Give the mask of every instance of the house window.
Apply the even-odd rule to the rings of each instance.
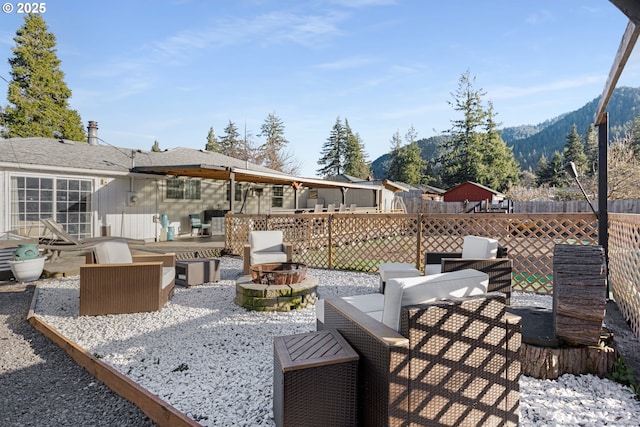
[[[201,196],[201,181],[194,179],[167,179],[166,195],[166,199],[185,200],[200,200]]]
[[[240,183],[235,183],[235,189],[234,200],[237,201],[242,201],[242,184]],[[229,201],[231,197],[230,195],[231,191],[231,183],[229,182],[227,183],[226,192],[226,200]]]
[[[11,197],[12,213],[12,227],[22,229],[29,234],[28,228],[39,226],[39,219],[51,218],[62,225],[65,230],[71,235],[81,239],[87,237],[91,237],[91,208],[90,203],[92,191],[92,184],[90,180],[77,179],[30,177],[14,176],[12,180],[12,192]]]
[[[272,189],[272,207],[283,207],[284,190],[284,186],[273,186]]]

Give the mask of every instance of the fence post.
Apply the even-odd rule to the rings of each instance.
[[[421,264],[420,262],[421,258],[421,247],[422,225],[422,213],[418,213],[417,216],[416,232],[417,238],[417,240],[416,267],[419,271],[420,270]]]
[[[332,222],[333,214],[328,214],[328,264],[328,268],[331,269],[333,268],[333,263],[332,242]]]

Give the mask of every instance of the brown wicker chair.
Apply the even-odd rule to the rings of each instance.
[[[496,258],[462,258],[462,252],[429,252],[425,253],[425,274],[427,274],[427,265],[440,265],[440,272],[447,272],[466,269],[473,269],[487,273],[489,276],[489,292],[501,292],[505,294],[506,298],[506,304],[510,306],[510,300],[512,284],[512,277],[513,261],[507,257],[507,249],[503,247],[498,246]]]
[[[93,250],[86,255],[86,264],[80,267],[80,315],[91,315],[114,314],[157,311],[161,309],[174,293],[175,275],[175,254],[165,254],[131,255],[127,242],[120,240],[113,240],[98,243]]]
[[[321,329],[337,329],[360,356],[358,368],[358,425],[375,426],[409,425],[470,426],[516,426],[519,419],[519,385],[520,369],[519,350],[521,341],[519,317],[506,314],[504,294],[496,293],[403,307],[400,334],[359,310],[341,298],[333,297],[325,299],[324,324],[317,325]]]

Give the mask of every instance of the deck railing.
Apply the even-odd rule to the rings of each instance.
[[[463,236],[471,234],[495,238],[508,249],[508,255],[513,261],[513,289],[538,293],[553,293],[553,253],[555,244],[598,244],[598,221],[592,213],[514,214],[340,214],[311,213],[292,215],[226,215],[226,251],[241,256],[243,244],[248,240],[248,231],[278,229],[283,230],[286,242],[292,242],[294,249],[294,261],[304,263],[311,267],[376,272],[381,262],[409,262],[422,269],[426,251],[461,251]],[[609,213],[609,284],[615,300],[640,340],[640,215]]]

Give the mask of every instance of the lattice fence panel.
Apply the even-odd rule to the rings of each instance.
[[[234,215],[228,214],[225,218],[226,231],[225,232],[225,248],[227,252],[233,255],[243,255],[243,247],[248,241],[249,232],[255,230],[267,230],[267,215]]]
[[[385,262],[403,262],[415,264],[417,260],[418,215],[386,214],[367,215],[353,214],[336,214],[332,216],[331,229],[331,268],[340,269],[352,269],[361,271],[372,272],[378,271],[379,264]]]
[[[617,304],[638,339],[640,338],[640,215],[630,214],[609,214],[609,258],[610,286]]]
[[[513,289],[547,294],[552,292],[553,250],[555,244],[597,244],[597,222],[591,214],[526,214],[522,215],[488,214],[328,214],[319,213],[291,215],[227,215],[226,249],[232,254],[241,255],[250,230],[283,229],[285,240],[294,244],[294,261],[304,263],[312,267],[358,270],[375,272],[380,262],[408,262],[423,267],[425,251],[461,252],[462,236],[470,234],[497,238],[502,246],[507,246],[509,257],[514,260]]]

